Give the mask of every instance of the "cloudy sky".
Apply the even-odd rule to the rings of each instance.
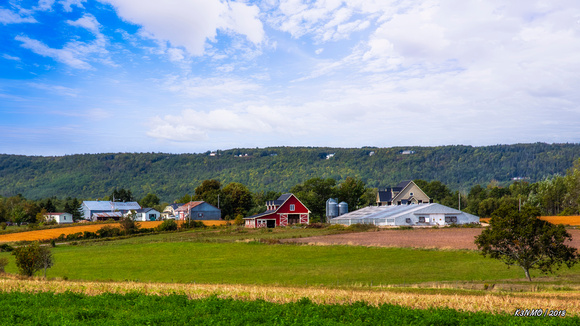
[[[39,155],[112,152],[194,152],[241,147],[292,146],[381,147],[419,145],[423,146],[457,144],[483,145],[539,142],[580,142],[580,2],[576,0],[317,0],[264,0],[260,1],[190,0],[2,0],[0,4],[0,153]]]

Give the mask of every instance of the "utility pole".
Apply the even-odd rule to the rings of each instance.
[[[459,205],[458,206],[460,211],[461,209],[461,195],[462,194],[458,193],[458,199]]]

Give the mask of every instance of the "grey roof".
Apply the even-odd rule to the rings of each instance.
[[[388,188],[384,191],[378,191],[379,199],[380,202],[388,202],[392,200],[392,193],[391,188]]]
[[[467,216],[476,218],[476,216],[436,203],[432,203],[430,204],[406,205],[382,206],[371,206],[348,213],[335,218],[332,220],[345,220],[363,218],[367,219],[392,218],[409,214],[419,215],[426,214],[424,215],[433,214],[464,214]]]
[[[141,209],[141,206],[136,202],[122,202],[100,201],[83,201],[83,205],[87,207],[92,211],[98,210],[102,211],[113,210],[134,210]]]
[[[405,188],[408,184],[412,182],[411,180],[406,180],[401,182],[394,188],[399,188],[398,191],[399,191]]]
[[[172,203],[174,204],[170,204],[167,206],[171,206],[174,210],[182,206],[183,205],[185,204],[181,203]]]
[[[271,214],[272,213],[276,212],[276,210],[267,210],[267,211],[248,217],[244,218],[247,219],[252,219],[260,217]]]
[[[287,193],[282,195],[277,199],[273,201],[268,201],[267,200],[266,205],[274,205],[279,206],[283,204],[292,194],[291,193]]]
[[[134,211],[137,213],[146,213],[150,211],[154,211],[158,212],[155,209],[151,208],[141,208],[143,209],[138,209]]]

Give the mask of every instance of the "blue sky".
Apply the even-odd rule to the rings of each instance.
[[[288,146],[381,147],[418,145],[423,146],[456,144],[481,145],[539,142],[580,142],[580,3],[576,1],[494,0],[400,1],[374,0],[281,0],[245,1],[196,0],[45,0],[39,1],[5,0],[0,3],[0,153],[35,155],[114,152],[195,152],[242,147]]]

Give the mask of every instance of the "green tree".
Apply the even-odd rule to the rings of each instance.
[[[336,186],[336,180],[329,178],[325,179],[317,177],[308,180],[301,184],[295,186],[290,190],[307,207],[312,213],[313,221],[320,221],[324,219],[326,212],[326,201],[330,198],[336,197],[337,193],[335,186]]]
[[[221,208],[221,203],[218,202],[223,198],[222,194],[221,185],[220,181],[213,179],[209,180],[204,180],[201,185],[195,188],[195,195],[192,200],[199,201],[204,201],[210,204]]]
[[[27,215],[25,210],[20,206],[17,206],[13,208],[11,212],[11,218],[12,222],[20,226],[25,219]]]
[[[123,188],[119,189],[114,189],[110,196],[110,200],[112,201],[119,202],[131,202],[135,201],[135,198],[132,193],[131,190],[127,190]]]
[[[6,273],[5,272],[5,268],[8,264],[9,263],[8,259],[9,258],[4,257],[0,258],[0,274]]]
[[[20,274],[25,276],[32,277],[38,270],[44,269],[44,274],[46,278],[46,269],[53,266],[53,259],[49,247],[41,247],[37,241],[28,245],[15,248],[12,253],[15,257],[16,263]]]
[[[340,201],[344,201],[348,204],[349,210],[353,210],[357,209],[362,206],[365,200],[363,197],[366,191],[365,184],[362,180],[348,176],[342,183],[340,183],[336,192]]]
[[[125,234],[130,234],[134,233],[139,229],[141,225],[135,221],[135,213],[136,212],[132,211],[128,214],[124,217],[123,217],[119,220],[119,224],[121,228],[121,230],[123,230]]]
[[[571,235],[567,233],[563,225],[555,225],[539,219],[540,211],[536,208],[525,207],[522,212],[518,211],[517,207],[504,205],[496,211],[490,221],[490,225],[476,238],[475,243],[481,251],[482,255],[501,260],[509,266],[515,265],[522,268],[527,279],[531,282],[530,269],[538,269],[544,273],[552,273],[554,269],[558,270],[563,263],[570,267],[578,262],[578,255],[577,250],[564,244],[567,241],[571,240]]]
[[[222,215],[225,216],[229,219],[233,219],[237,216],[240,215],[244,216],[252,207],[252,195],[246,186],[240,183],[232,182],[224,187],[222,191],[223,197],[223,201],[221,205],[222,211]]]
[[[159,197],[156,194],[148,193],[144,198],[139,201],[139,205],[144,208],[151,208],[155,206],[159,205],[160,201]]]

